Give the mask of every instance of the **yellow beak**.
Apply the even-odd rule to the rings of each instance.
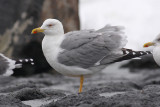
[[[149,43],[145,43],[143,46],[143,47],[147,47],[155,45],[155,43],[151,42],[147,42]]]
[[[36,28],[32,30],[31,34],[36,34],[37,33],[44,32],[45,29],[41,29],[40,27],[38,28]]]

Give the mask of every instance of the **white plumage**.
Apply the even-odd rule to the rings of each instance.
[[[158,35],[157,36],[152,42],[145,43],[144,46],[145,47],[154,46],[153,51],[153,57],[156,63],[160,66],[160,34]]]
[[[156,63],[160,66],[160,46],[155,46],[155,48],[153,50],[153,57]]]
[[[126,37],[122,31],[122,27],[117,26],[113,26],[107,25],[103,28],[96,31],[94,30],[85,30],[69,32],[65,34],[64,33],[63,26],[61,22],[55,19],[46,19],[40,28],[37,28],[32,30],[32,34],[42,32],[45,34],[44,38],[42,42],[42,49],[45,57],[49,64],[57,71],[64,75],[74,76],[78,76],[81,77],[81,82],[80,89],[79,93],[82,90],[83,76],[93,74],[96,72],[100,71],[105,68],[108,64],[115,62],[129,59],[147,54],[147,52],[137,51],[133,51],[129,49],[125,49],[123,48],[126,44],[127,42]]]

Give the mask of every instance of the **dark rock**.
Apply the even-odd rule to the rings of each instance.
[[[152,106],[156,107],[154,106],[158,107],[160,103],[156,101],[160,99],[160,97],[156,95],[154,96],[156,97],[153,97],[149,94],[144,94],[139,91],[138,92],[134,91],[135,92],[128,92],[124,94],[121,94],[115,95],[109,98],[104,99],[100,101],[96,101],[93,105],[93,106],[97,106],[101,107],[105,106],[110,107],[154,107]]]
[[[95,105],[98,107],[97,103],[101,102],[104,104],[107,102],[103,102],[101,101],[106,101],[103,99],[107,99],[105,97],[101,96],[100,95],[100,94],[107,93],[109,94],[110,93],[122,92],[123,94],[123,92],[136,91],[143,88],[141,88],[141,87],[133,83],[129,82],[124,82],[126,83],[120,82],[109,82],[111,83],[102,84],[104,85],[100,88],[94,88],[87,91],[85,91],[80,94],[75,94],[67,96],[55,102],[53,102],[49,104],[44,106],[45,107],[57,107],[72,106],[76,106],[81,107],[85,106],[92,107]],[[101,103],[100,105],[102,105]],[[105,104],[104,106],[106,106]]]
[[[95,101],[103,99],[105,97],[102,97],[95,93],[91,94],[82,93],[80,94],[79,94],[75,95],[77,94],[71,95],[70,95],[59,100],[55,102],[53,102],[47,105],[43,106],[44,107],[60,107],[75,106],[80,106],[81,104],[85,105],[83,104],[88,105],[90,105]]]
[[[43,88],[49,86],[56,85],[54,84],[59,84],[60,81],[58,79],[54,79],[52,75],[46,74],[38,74],[40,75],[35,75],[32,77],[21,78],[7,77],[0,77],[1,80],[0,85],[0,90],[1,94],[3,91],[3,93],[12,92],[20,90],[24,88]]]
[[[160,105],[160,101],[159,103],[160,98],[159,94],[156,93],[159,93],[159,89],[160,87],[154,86],[148,86],[141,91],[133,91],[127,92],[123,94],[118,94],[108,98],[104,100],[97,103],[96,105],[96,102],[94,106],[98,106],[99,105],[100,107],[101,103],[103,106],[104,104],[108,107],[114,106],[115,107],[127,107],[125,106],[130,107],[159,107]]]
[[[147,71],[140,71],[143,75],[138,79],[131,79],[133,80],[124,79],[124,77],[120,78],[121,77],[115,78],[115,77],[110,80],[106,78],[106,73],[102,77],[98,74],[92,77],[92,79],[88,78],[85,79],[84,87],[82,93],[78,94],[79,83],[79,79],[67,77],[56,75],[53,76],[49,74],[39,74],[24,78],[6,77],[0,77],[1,80],[0,85],[0,107],[6,104],[8,107],[12,105],[16,107],[22,106],[27,107],[27,105],[34,106],[38,103],[38,106],[45,107],[159,107],[160,105],[160,101],[159,103],[160,98],[159,94],[160,90],[160,86],[158,83],[154,84],[153,80],[159,81],[159,70]],[[102,81],[99,81],[100,77]]]
[[[160,69],[156,69],[152,70],[148,69],[143,69],[145,70],[141,70],[141,71],[143,75],[143,77],[140,83],[138,84],[142,86],[153,84],[155,84],[159,85],[160,83]]]
[[[55,99],[57,98],[66,96],[65,92],[60,90],[48,89],[42,89],[41,91],[46,94],[46,95],[51,97]]]
[[[0,107],[32,107],[27,105],[26,105],[21,102],[22,101],[11,96],[8,96],[0,95]]]
[[[11,94],[13,97],[14,95],[14,98],[20,99],[22,101],[30,100],[44,98],[47,96],[46,94],[40,91],[40,89],[34,88],[24,88],[20,90]]]
[[[0,76],[0,81],[1,79],[0,84],[0,86],[4,86],[9,83],[15,80],[17,78],[10,76],[11,77],[5,76]]]
[[[7,0],[1,0],[0,3],[0,15],[1,13],[0,22],[0,52],[11,58],[15,59],[24,58],[33,58],[35,63],[34,67],[27,65],[22,67],[24,68],[20,69],[16,69],[14,75],[17,76],[24,75],[22,76],[30,75],[43,72],[46,72],[52,69],[47,62],[43,54],[41,47],[41,42],[43,38],[43,34],[36,34],[40,36],[32,36],[31,33],[32,29],[38,27],[42,24],[45,19],[50,18],[55,18],[61,20],[64,25],[65,32],[66,32],[79,29],[80,25],[79,23],[78,8],[78,0],[70,1],[72,0],[60,0],[62,1],[56,0],[29,0],[25,1],[19,0],[15,1]]]
[[[98,94],[106,92],[122,92],[129,91],[138,90],[142,89],[142,87],[134,83],[130,82],[108,82],[110,83],[102,84],[104,85],[98,88],[95,86],[92,90],[91,88],[88,92],[87,90],[86,93],[97,93]]]
[[[105,97],[101,96],[95,92],[96,93],[85,93],[70,95],[59,100],[55,102],[53,102],[47,105],[43,106],[44,107],[58,107],[71,106],[84,107],[82,106],[95,107],[159,107],[160,103],[160,101],[159,103],[160,98],[159,94],[158,94],[160,90],[160,86],[147,86],[141,91],[142,90],[132,91],[128,91],[120,94],[116,94],[112,96],[108,97]]]
[[[159,68],[159,67],[156,63],[153,58],[153,55],[144,55],[146,56],[142,56],[141,59],[133,59],[127,63],[122,65],[121,68],[129,68],[130,70],[130,72],[138,72],[142,69],[152,69],[150,70],[155,69]]]
[[[154,93],[159,93],[160,91],[160,85],[147,85],[143,87],[142,92],[145,93],[146,92],[147,93],[151,93],[149,94]]]
[[[13,92],[27,87],[31,88],[35,88],[36,86],[36,85],[32,83],[28,84],[29,83],[25,84],[14,84],[10,85],[12,84],[7,84],[7,85],[2,87],[1,85],[0,90],[1,93]],[[18,83],[18,82],[17,81],[17,83]]]

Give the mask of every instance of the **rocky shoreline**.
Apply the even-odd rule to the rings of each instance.
[[[115,71],[115,73],[105,72],[105,71],[87,78],[85,79],[83,91],[82,93],[78,93],[79,83],[79,78],[72,77],[68,77],[61,75],[56,74],[52,75],[48,73],[39,74],[28,77],[8,77],[0,76],[0,103],[1,107],[30,107],[69,107],[67,106],[73,107],[77,106],[78,107],[132,107],[160,107],[160,84],[159,86],[160,80],[160,69],[144,69],[138,70],[141,72],[129,73],[123,76],[119,76],[119,72],[123,74],[123,69],[120,71]]]

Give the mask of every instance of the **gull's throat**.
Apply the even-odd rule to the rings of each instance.
[[[42,42],[42,48],[44,55],[46,58],[46,59],[50,65],[54,68],[55,68],[54,64],[55,66],[57,61],[57,57],[59,53],[60,51],[61,53],[62,48],[61,50],[60,46],[64,38],[64,34],[62,35],[63,34],[59,35],[51,35],[53,36],[49,35],[50,36],[46,35],[45,36]]]
[[[153,57],[156,63],[160,66],[160,57],[159,59],[160,53],[160,46],[158,45],[159,46],[155,46],[155,48],[153,50]]]

